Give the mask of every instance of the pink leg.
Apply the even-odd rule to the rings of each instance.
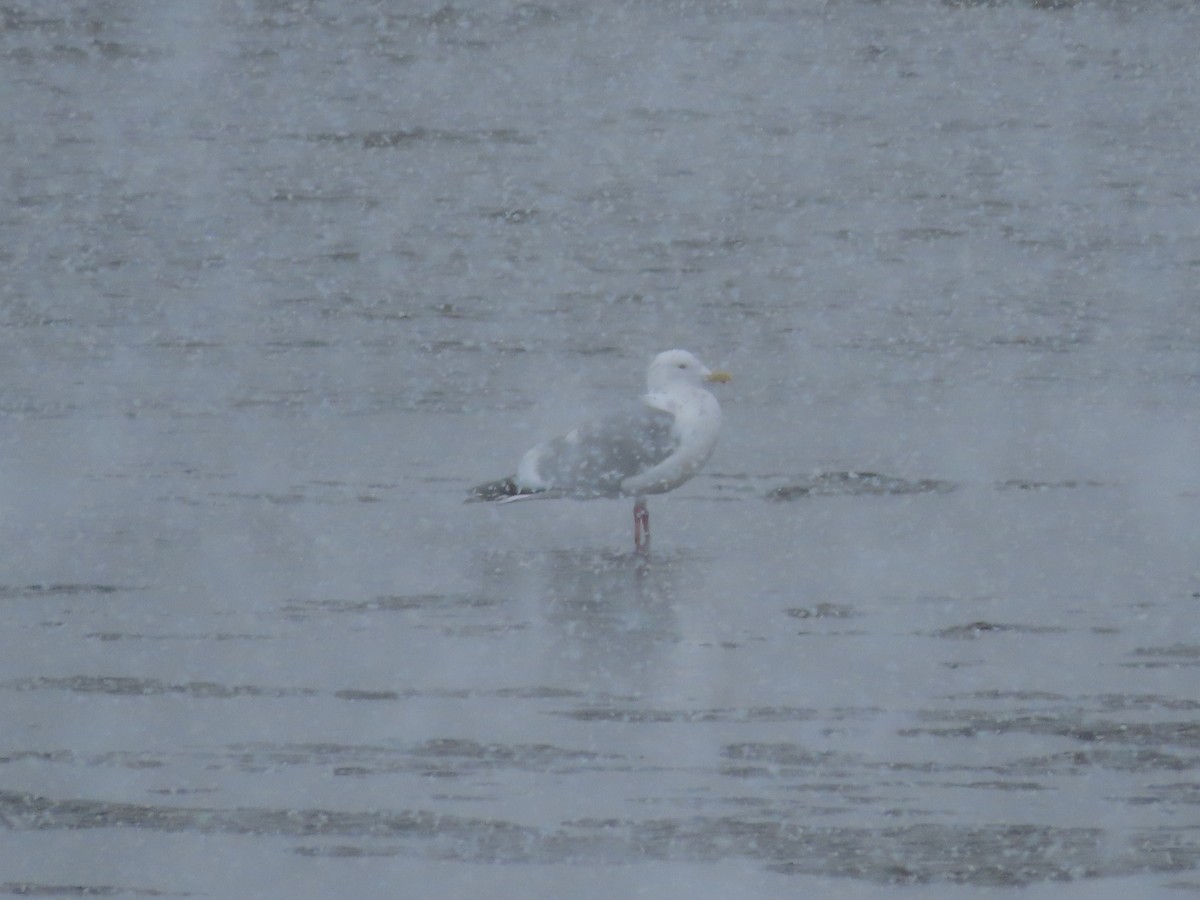
[[[643,498],[637,498],[634,509],[634,525],[635,551],[646,553],[649,549],[650,535],[648,509]]]

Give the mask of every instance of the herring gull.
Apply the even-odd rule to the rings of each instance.
[[[515,475],[476,486],[471,491],[470,501],[494,501],[502,503],[541,498],[567,498],[582,499],[634,497],[634,548],[643,552],[649,547],[649,517],[645,496],[675,489],[696,474],[713,452],[721,425],[721,411],[717,399],[703,387],[703,382],[729,382],[729,373],[707,369],[691,352],[676,349],[660,353],[647,368],[647,393],[627,407],[531,448],[521,459]]]

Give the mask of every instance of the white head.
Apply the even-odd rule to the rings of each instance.
[[[675,384],[682,383],[698,386],[705,381],[725,382],[730,379],[729,373],[712,371],[705,366],[690,352],[678,349],[663,352],[657,355],[649,367],[647,374],[647,386],[650,393],[662,391]]]

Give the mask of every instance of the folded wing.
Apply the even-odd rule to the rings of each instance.
[[[675,416],[640,401],[637,405],[586,424],[565,435],[546,442],[530,450],[521,461],[516,482],[522,489],[551,492],[556,495],[580,498],[615,497],[620,495],[623,480],[651,469],[667,459],[678,449],[679,441],[674,429]]]

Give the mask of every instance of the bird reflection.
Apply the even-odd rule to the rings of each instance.
[[[699,575],[696,556],[680,553],[649,559],[641,554],[619,554],[608,551],[560,550],[485,554],[481,559],[485,593],[525,606],[524,612],[545,635],[543,659],[557,670],[557,678],[574,687],[583,675],[589,689],[616,692],[640,692],[664,659],[682,639],[676,610]]]

